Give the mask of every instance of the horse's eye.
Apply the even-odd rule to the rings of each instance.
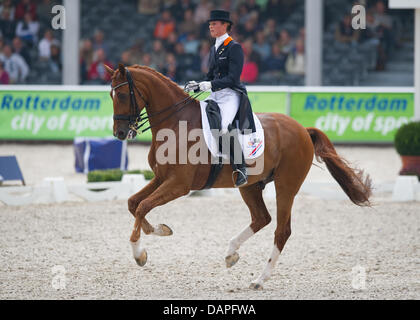
[[[117,96],[119,100],[123,101],[127,100],[127,94],[123,93],[117,93]]]

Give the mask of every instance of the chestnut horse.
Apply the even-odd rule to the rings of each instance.
[[[202,128],[199,100],[192,99],[180,109],[179,102],[188,100],[189,96],[176,83],[149,67],[136,65],[126,68],[122,64],[115,71],[107,67],[107,71],[112,75],[112,85],[111,96],[113,100],[114,120],[113,132],[116,137],[123,140],[132,132],[133,126],[129,124],[144,108],[147,113],[153,137],[148,158],[149,164],[155,175],[148,185],[128,199],[128,208],[135,218],[134,228],[130,240],[136,262],[142,267],[147,261],[146,249],[140,247],[140,232],[163,236],[172,235],[172,230],[164,224],[153,226],[146,220],[146,215],[154,208],[186,195],[192,190],[200,190],[205,184],[210,172],[210,153],[206,148],[208,163],[192,164],[188,158],[186,164],[160,164],[156,158],[156,150],[165,142],[155,139],[160,129],[172,129],[178,137],[180,121],[187,121],[188,131]],[[225,260],[228,268],[232,266],[240,259],[237,251],[244,242],[257,232],[270,223],[271,218],[262,197],[262,192],[266,183],[274,181],[276,193],[277,217],[277,225],[274,235],[274,246],[267,264],[261,275],[249,286],[254,289],[262,289],[264,283],[270,276],[278,257],[291,233],[291,210],[294,199],[311,167],[314,154],[319,162],[324,161],[329,171],[353,203],[362,206],[370,206],[371,185],[369,175],[364,176],[363,171],[353,169],[337,154],[333,145],[323,132],[315,128],[305,128],[293,119],[285,115],[277,113],[258,113],[257,115],[264,129],[265,143],[262,172],[257,175],[250,175],[247,184],[239,188],[240,194],[248,207],[251,215],[251,224],[230,240]],[[215,188],[233,188],[231,165],[224,165],[213,186]],[[176,147],[177,154],[182,150],[188,150],[197,142],[179,141]],[[132,119],[133,107],[135,107],[135,115]]]

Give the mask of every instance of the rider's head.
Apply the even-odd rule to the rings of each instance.
[[[210,19],[208,20],[210,33],[213,38],[216,38],[222,35],[231,30],[232,22],[229,16],[229,12],[224,10],[213,10],[210,15]]]

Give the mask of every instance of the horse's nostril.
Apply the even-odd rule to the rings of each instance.
[[[122,130],[118,131],[118,138],[120,139],[124,139],[126,135],[127,134],[123,131]]]

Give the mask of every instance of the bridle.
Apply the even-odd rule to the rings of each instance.
[[[199,97],[203,92],[199,92],[193,95],[189,96],[184,99],[153,114],[147,116],[147,109],[150,105],[146,100],[138,89],[134,84],[130,71],[126,67],[125,70],[127,81],[116,85],[113,88],[111,85],[111,90],[115,90],[128,84],[130,95],[130,114],[128,115],[121,114],[119,115],[114,114],[113,117],[114,120],[121,120],[129,122],[128,126],[133,132],[139,133],[139,129],[145,125],[149,119],[183,103],[184,105],[157,123],[146,128],[141,130],[141,134],[142,133],[153,127],[154,127],[166,120],[176,113],[183,109],[187,105],[195,99]],[[141,112],[136,99],[134,89],[138,93],[139,97],[143,100],[145,112]]]

